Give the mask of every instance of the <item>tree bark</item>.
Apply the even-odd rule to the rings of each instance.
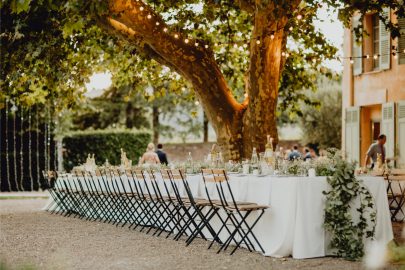
[[[159,142],[159,131],[160,127],[159,116],[159,109],[155,104],[152,109],[152,117],[153,135],[153,142],[156,146]]]
[[[206,143],[208,142],[208,125],[209,121],[205,112],[204,111],[203,118],[203,142]]]
[[[100,18],[100,24],[115,34],[128,40],[157,61],[171,68],[191,82],[197,96],[200,101],[209,120],[216,131],[218,144],[221,148],[225,157],[234,160],[250,156],[252,147],[257,147],[260,151],[264,150],[266,134],[269,134],[275,138],[275,144],[278,140],[276,122],[276,111],[278,91],[278,85],[283,65],[281,58],[282,49],[285,38],[284,27],[288,20],[287,16],[276,16],[275,8],[272,0],[265,8],[262,4],[254,6],[254,0],[239,0],[238,4],[245,10],[254,13],[255,21],[250,49],[251,53],[247,90],[248,99],[241,104],[235,100],[215,59],[212,51],[204,47],[202,41],[189,40],[179,32],[163,31],[166,26],[164,22],[151,8],[140,1],[132,0],[109,0],[109,6],[110,16]],[[293,10],[301,0],[294,0],[290,6]],[[270,37],[274,33],[274,40]],[[201,44],[196,47],[195,42]],[[256,44],[258,39],[261,44]],[[152,17],[148,18],[149,13]]]

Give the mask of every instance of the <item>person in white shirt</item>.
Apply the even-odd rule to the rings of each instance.
[[[375,163],[377,160],[377,154],[381,154],[381,156],[383,163],[385,162],[386,158],[385,154],[386,152],[384,144],[386,143],[386,137],[384,134],[380,134],[378,137],[377,142],[370,145],[370,146],[366,154],[366,157],[364,163],[364,167],[366,168],[368,164],[369,159],[371,158],[372,161],[371,168],[373,168]]]

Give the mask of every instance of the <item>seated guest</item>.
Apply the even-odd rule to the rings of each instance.
[[[158,150],[157,149],[156,153],[158,156],[161,164],[167,165],[168,164],[167,155],[163,150],[162,151],[163,146],[162,144],[158,144],[157,146]]]
[[[317,159],[318,157],[318,156],[314,148],[310,147],[309,150],[311,158],[312,159]]]
[[[309,149],[307,148],[305,148],[304,153],[304,155],[303,160],[305,161],[309,160],[308,161],[312,159],[312,157]]]
[[[146,164],[160,164],[160,161],[158,155],[154,152],[154,148],[155,148],[153,143],[149,143],[147,147],[146,151],[143,155],[139,162],[139,165]]]
[[[301,158],[301,154],[298,150],[298,146],[296,144],[293,148],[292,152],[289,155],[288,160],[293,161],[293,160]]]

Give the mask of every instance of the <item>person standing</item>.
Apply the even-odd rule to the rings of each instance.
[[[139,162],[139,165],[146,164],[148,165],[159,164],[160,162],[158,155],[154,152],[154,145],[153,143],[149,143],[147,147],[146,151],[142,156]]]
[[[168,165],[167,154],[162,150],[163,146],[162,144],[158,144],[157,147],[158,148],[156,152],[156,153],[158,156],[161,164]]]
[[[385,146],[384,145],[386,142],[386,137],[384,134],[380,134],[378,137],[377,142],[370,145],[370,146],[366,154],[366,157],[364,163],[364,167],[366,168],[368,164],[369,159],[371,158],[372,160],[371,169],[375,167],[374,166],[377,160],[377,154],[381,154],[381,158],[383,163],[385,162],[386,158],[385,154],[386,154]]]

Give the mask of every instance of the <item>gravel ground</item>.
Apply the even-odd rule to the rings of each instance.
[[[346,269],[363,269],[361,262],[351,262],[331,257],[301,260],[297,260],[290,258],[277,258],[265,257],[257,253],[250,253],[246,250],[240,249],[232,256],[224,253],[218,254],[213,249],[207,250],[208,243],[198,238],[190,247],[185,247],[184,242],[154,236],[103,223],[86,221],[51,214],[40,210],[47,201],[43,199],[11,199],[7,200],[0,200],[0,260],[13,269],[18,269],[14,266],[30,265],[37,269],[153,269],[164,270],[177,269],[181,270],[198,269],[267,269]],[[386,269],[396,269],[397,267],[391,266]],[[0,263],[0,269],[4,268]]]

